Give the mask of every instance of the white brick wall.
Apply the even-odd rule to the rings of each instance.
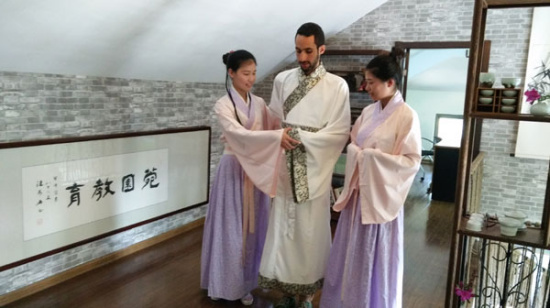
[[[212,109],[216,100],[224,94],[223,84],[188,83],[61,75],[0,72],[0,142],[11,142],[40,139],[52,139],[66,137],[145,131],[189,126],[208,125],[212,127],[212,141],[211,180],[223,147],[219,141],[219,128]],[[84,245],[14,268],[0,272],[0,295],[7,293],[81,264],[184,225],[204,216],[206,212],[206,205]]]

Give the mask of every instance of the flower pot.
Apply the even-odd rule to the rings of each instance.
[[[549,115],[550,113],[550,107],[547,102],[548,101],[544,101],[542,102],[534,103],[530,108],[530,113],[533,115],[538,116],[542,116]]]

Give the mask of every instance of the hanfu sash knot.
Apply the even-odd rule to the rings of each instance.
[[[242,220],[242,261],[243,267],[246,260],[246,251],[247,235],[255,233],[255,213],[254,190],[254,184],[243,170],[242,178],[243,176],[242,201],[243,199]],[[243,124],[244,128],[250,130],[253,126],[256,119],[255,114],[255,108],[252,100],[252,96],[248,93],[248,105],[243,99],[237,91],[232,86],[230,89],[232,98],[236,108],[247,117]]]
[[[307,163],[306,150],[302,144],[294,149],[285,151],[287,166],[290,174],[291,184],[295,203],[303,203],[309,199],[309,190],[307,176]],[[299,84],[287,98],[283,105],[284,119],[288,114],[307,94],[322,78],[327,73],[324,67],[321,63],[318,68],[312,73],[306,76],[301,69],[299,72]],[[299,134],[296,128],[314,132],[318,131],[318,128],[314,128],[294,125],[287,123],[283,123],[283,127],[292,127],[293,129],[289,131],[289,135],[296,140],[300,140]]]
[[[243,171],[243,202],[242,219],[243,223],[242,232],[242,263],[244,267],[246,259],[246,249],[247,237],[248,233],[254,234],[255,230],[255,213],[254,190],[254,185],[250,178]]]

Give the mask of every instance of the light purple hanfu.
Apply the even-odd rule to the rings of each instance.
[[[354,125],[351,134],[351,141],[347,149],[345,188],[332,209],[341,212],[330,256],[321,297],[321,308],[375,308],[402,307],[403,259],[403,205],[419,167],[421,156],[420,126],[417,114],[403,100],[400,92],[397,92],[384,109],[378,101],[366,107]]]
[[[278,164],[283,151],[280,145],[283,130],[268,130],[276,124],[270,122],[271,117],[263,99],[251,94],[250,100],[244,101],[235,90],[231,89],[235,107],[227,95],[218,100],[214,109],[218,117],[222,130],[222,140],[225,144],[225,150],[218,166],[216,176],[212,186],[204,229],[201,260],[201,288],[208,290],[208,296],[230,300],[240,299],[257,286],[258,271],[266,235],[268,221],[270,197],[276,184]],[[239,121],[235,116],[237,112]]]

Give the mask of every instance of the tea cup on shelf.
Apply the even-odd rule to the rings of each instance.
[[[472,213],[471,215],[470,213],[470,218],[475,218],[479,219],[483,221],[485,220],[485,215],[484,215],[480,213]]]
[[[478,232],[482,230],[483,222],[475,218],[470,218],[467,222],[466,229],[471,231],[475,231]]]
[[[515,111],[515,106],[501,106],[501,111],[505,113],[511,113]]]
[[[479,97],[479,99],[478,99],[481,104],[488,104],[492,103],[493,98],[489,97]]]
[[[501,236],[502,235],[507,236],[516,236],[518,229],[522,223],[521,221],[512,218],[506,217],[499,219]]]
[[[504,78],[501,78],[501,84],[506,88],[515,88],[519,86],[522,80],[521,78],[506,77],[502,77]]]
[[[505,217],[512,218],[517,220],[521,222],[521,224],[524,224],[527,217],[527,216],[524,212],[516,210],[512,211],[505,212]]]
[[[515,97],[517,95],[517,91],[515,90],[504,90],[503,92],[503,96],[506,97]]]
[[[516,99],[514,98],[502,98],[502,104],[505,105],[513,105],[516,101]]]
[[[493,90],[480,90],[481,95],[484,96],[492,96],[494,92]]]
[[[479,79],[480,87],[489,88],[491,88],[493,85],[495,81],[495,76],[493,73],[483,72],[479,74]]]

